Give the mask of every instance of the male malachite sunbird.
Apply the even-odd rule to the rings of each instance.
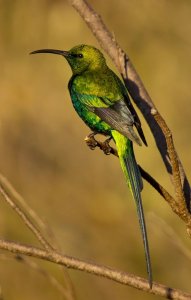
[[[141,140],[146,146],[147,144],[141,127],[141,123],[131,103],[125,87],[117,75],[107,66],[106,61],[103,55],[99,50],[92,46],[84,45],[80,45],[74,47],[68,51],[49,49],[42,49],[31,52],[31,54],[42,53],[49,53],[61,55],[66,59],[70,66],[73,74],[69,82],[68,86],[72,102],[75,109],[78,114],[82,119],[90,128],[93,136],[99,133],[109,137],[106,141],[107,145],[110,139],[113,139],[116,145],[122,169],[124,173],[127,184],[135,200],[140,224],[145,252],[148,276],[150,287],[152,287],[152,273],[149,249],[141,196],[141,192],[143,184],[139,169],[135,159],[133,148],[133,142],[142,145]],[[140,137],[140,139],[134,130],[135,126]]]

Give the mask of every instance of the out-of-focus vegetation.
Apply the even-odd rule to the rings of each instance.
[[[36,211],[48,223],[64,253],[91,260],[146,277],[144,252],[134,204],[126,185],[117,158],[107,157],[97,150],[92,153],[86,146],[83,139],[90,132],[73,110],[67,89],[67,83],[71,75],[68,65],[61,57],[48,55],[28,56],[30,51],[41,48],[58,48],[66,50],[82,42],[98,46],[96,41],[80,17],[66,1],[36,0],[0,0],[0,97],[1,101],[0,118],[0,164],[1,170]],[[191,65],[191,1],[155,1],[151,0],[141,1],[110,0],[112,1],[90,1],[101,14],[118,41],[127,52],[134,63],[156,104],[172,130],[176,146],[188,174],[190,175],[191,160],[190,149],[191,111],[190,107],[191,91],[190,87]],[[151,211],[166,222],[178,235],[185,250],[191,250],[190,242],[186,234],[185,227],[156,192],[146,183],[143,195],[152,259],[154,279],[167,285],[187,290],[190,288],[191,262],[174,244],[176,239],[167,235],[167,226],[151,217]],[[60,295],[41,274],[15,261],[1,259],[0,284],[6,299],[48,299],[61,299]],[[78,299],[105,299],[156,299],[158,298],[103,279],[74,271],[69,271],[75,287]],[[150,147],[135,147],[138,162],[172,192],[169,179],[162,164],[153,139],[146,124],[143,119],[143,127]],[[36,245],[35,240],[15,214],[1,199],[0,220],[0,237]],[[54,265],[42,263],[44,267],[62,281],[63,275]]]

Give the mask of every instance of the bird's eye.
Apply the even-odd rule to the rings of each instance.
[[[72,57],[79,58],[83,58],[83,54],[79,53],[80,54],[76,53],[72,53],[71,56]]]

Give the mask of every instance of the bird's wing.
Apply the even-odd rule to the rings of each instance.
[[[125,87],[119,78],[116,74],[112,72],[115,79],[120,87],[120,91],[122,92],[123,101],[124,99],[123,103],[125,103],[128,109],[128,110],[133,117],[134,121],[134,124],[141,138],[141,139],[146,146],[147,146],[147,143],[141,126],[141,122],[134,108],[132,103],[131,102],[126,89]]]
[[[111,127],[119,132],[125,136],[132,141],[133,141],[140,145],[141,147],[141,142],[139,138],[135,132],[133,128],[133,124],[131,121],[124,118],[117,112],[113,109],[113,107],[104,108],[100,108],[94,107],[92,110],[93,112],[105,122],[111,126]]]
[[[146,146],[148,146],[147,143],[146,139],[143,132],[141,125],[141,122],[134,108],[132,103],[131,102],[127,93],[125,94],[124,95],[124,101],[126,104],[126,105],[131,113],[134,119],[134,124],[138,132],[140,137],[141,137],[141,139],[145,145]]]
[[[99,97],[94,95],[90,95],[82,94],[77,93],[77,97],[80,102],[88,108],[88,110],[96,114],[102,120],[111,126],[111,127],[119,132],[131,140],[135,142],[141,146],[141,142],[139,138],[135,132],[133,128],[134,122],[134,118],[123,99],[118,101],[111,105],[110,101],[108,98],[104,97]]]

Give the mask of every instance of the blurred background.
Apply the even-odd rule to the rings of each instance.
[[[67,84],[72,72],[63,58],[51,55],[28,56],[30,51],[42,48],[51,48],[67,50],[75,45],[83,43],[99,47],[98,43],[81,18],[66,0],[0,0],[0,98],[1,102],[0,117],[0,170],[11,182],[27,202],[48,225],[53,233],[58,244],[64,253],[146,277],[145,259],[135,206],[126,185],[118,160],[111,156],[106,157],[98,150],[90,151],[84,143],[84,138],[90,131],[77,116],[72,106],[67,88]],[[191,111],[190,107],[191,91],[190,86],[191,64],[191,2],[186,0],[162,1],[146,0],[129,1],[121,0],[99,1],[91,0],[90,2],[102,17],[122,47],[126,50],[144,82],[156,105],[172,130],[177,150],[189,178],[191,163],[190,147]],[[153,269],[154,280],[173,287],[189,291],[191,271],[191,246],[184,225],[164,201],[149,185],[145,182],[143,197]],[[0,284],[5,299],[48,299],[63,299],[61,295],[41,273],[26,265],[11,259],[11,255],[3,254],[0,263]],[[125,299],[161,299],[157,297],[85,273],[69,270],[78,300]],[[142,118],[143,127],[149,146],[140,148],[135,146],[137,161],[163,185],[171,192],[174,192],[146,123]],[[7,239],[39,246],[38,242],[1,197],[0,206],[0,236]],[[37,262],[62,283],[63,275],[59,268],[51,263]],[[108,64],[115,70],[112,63],[108,58]]]

